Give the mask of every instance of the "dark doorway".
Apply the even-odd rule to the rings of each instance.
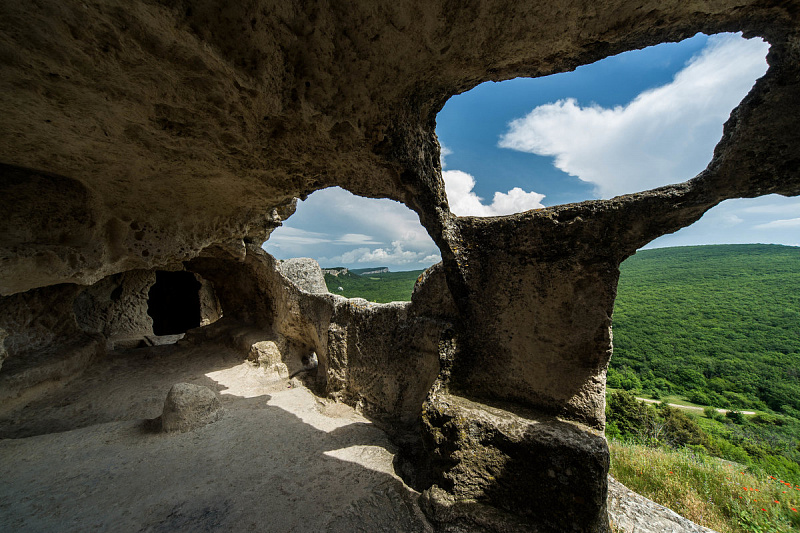
[[[199,327],[201,319],[199,291],[202,285],[192,273],[183,271],[176,272],[156,271],[156,283],[150,288],[148,303],[148,314],[153,318],[153,331],[155,335],[171,335],[183,333],[192,328]]]

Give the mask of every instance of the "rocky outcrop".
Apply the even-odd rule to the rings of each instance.
[[[301,289],[307,292],[315,294],[323,294],[328,292],[323,272],[319,265],[314,259],[308,258],[293,258],[291,259],[278,261],[277,265],[280,272]]]
[[[359,271],[359,275],[379,274],[384,273],[389,273],[389,268],[387,267],[381,267],[374,269],[370,269],[362,271]]]
[[[422,412],[447,414],[443,397],[463,398],[483,406],[502,404],[522,428],[552,416],[597,444],[595,462],[583,480],[592,484],[586,509],[558,509],[592,531],[606,531],[605,508],[596,497],[606,489],[602,432],[605,371],[611,354],[611,317],[620,262],[650,240],[693,223],[711,207],[728,198],[800,194],[800,148],[796,126],[800,111],[800,4],[796,1],[667,1],[633,5],[583,0],[543,3],[490,1],[455,6],[442,0],[350,3],[194,0],[127,1],[47,0],[0,4],[0,193],[4,209],[0,226],[0,329],[6,333],[1,376],[53,367],[75,342],[102,348],[107,335],[148,329],[142,313],[144,280],[155,272],[189,270],[212,284],[223,317],[200,335],[226,336],[236,327],[261,332],[254,342],[273,340],[288,371],[311,350],[318,354],[317,390],[360,406],[391,430],[412,458],[455,457],[474,441],[422,424]],[[769,68],[725,124],[723,136],[707,169],[687,182],[637,194],[492,218],[455,217],[449,210],[441,175],[434,119],[446,100],[485,81],[559,73],[626,50],[718,31],[738,31],[770,41]],[[440,249],[444,263],[422,279],[412,303],[381,306],[303,291],[285,279],[258,247],[295,208],[296,199],[334,184],[364,196],[395,199],[414,210]],[[525,480],[504,476],[475,491],[476,481],[446,462],[418,469],[406,461],[406,476],[438,486],[436,501],[452,503],[428,507],[441,523],[472,501],[507,514],[489,484],[502,492]],[[524,461],[527,447],[588,462],[578,439],[554,441],[533,430],[516,442],[500,429],[504,422],[486,415],[482,432],[516,443],[503,449],[511,462]],[[552,512],[543,508],[506,518],[535,527],[554,527]],[[533,465],[544,491],[563,492],[562,482]]]
[[[614,527],[620,532],[628,533],[715,533],[714,530],[701,526],[679,515],[673,511],[650,500],[632,491],[620,482],[609,476],[608,514]]]
[[[340,275],[348,274],[349,273],[349,269],[341,267],[336,268],[322,269],[323,275],[328,274],[338,277]]]
[[[433,460],[432,470],[435,484],[423,494],[423,505],[430,517],[442,525],[455,524],[466,530],[530,531],[530,524],[535,522],[538,531],[568,532],[603,530],[605,526],[606,488],[595,480],[609,468],[608,448],[602,434],[581,426],[532,412],[514,412],[498,407],[478,403],[451,395],[442,394],[427,404],[423,416]]]

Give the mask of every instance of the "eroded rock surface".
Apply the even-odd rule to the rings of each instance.
[[[291,258],[293,259],[282,260],[277,263],[278,268],[281,273],[296,285],[304,291],[316,294],[323,294],[328,292],[323,273],[319,265],[314,259],[308,258]]]
[[[148,291],[157,279],[153,271],[130,271],[125,273],[110,276],[80,292],[76,297],[73,304],[73,310],[80,328],[85,331],[102,334],[112,342],[118,339],[139,339],[146,335],[153,335],[153,319],[147,312]]]
[[[615,479],[609,477],[608,513],[614,526],[621,533],[715,533],[714,530],[701,526],[679,515],[673,511],[650,500],[632,491]]]
[[[148,334],[146,287],[157,271],[184,271],[198,275],[201,332],[186,335],[199,343],[211,338],[239,346],[245,357],[257,345],[255,360],[296,370],[307,353],[317,352],[320,366],[312,384],[319,393],[346,400],[381,422],[402,445],[404,457],[432,459],[444,445],[455,455],[474,444],[454,434],[432,448],[421,419],[422,409],[443,411],[442,398],[451,395],[486,405],[498,402],[581,428],[588,440],[603,428],[605,374],[611,351],[611,318],[620,262],[648,241],[692,223],[727,198],[800,194],[800,144],[796,126],[800,113],[800,1],[664,1],[635,4],[573,0],[545,3],[490,0],[464,5],[439,0],[347,3],[197,0],[45,0],[0,4],[0,193],[5,211],[0,219],[0,363],[0,395],[20,397],[60,378],[74,377],[117,336]],[[448,98],[486,81],[564,72],[619,52],[720,31],[738,31],[770,41],[769,69],[731,115],[708,169],[687,182],[637,194],[486,219],[454,216],[449,209],[441,176],[434,117]],[[380,306],[297,288],[258,247],[294,209],[297,199],[334,184],[364,196],[393,198],[414,210],[442,252],[443,264],[422,277],[411,303]],[[407,460],[403,468],[410,480],[450,479],[439,500],[467,504],[476,480],[445,467],[420,472]],[[596,497],[591,510],[559,510],[594,531],[606,531],[605,508]],[[604,446],[599,442],[590,491],[596,495],[605,491]],[[543,510],[507,518],[533,527],[552,527],[552,518]],[[514,453],[521,457],[547,440],[532,431]],[[564,441],[554,457],[580,452],[578,441]],[[561,486],[535,466],[536,477],[556,492]],[[482,503],[500,509],[491,497]]]
[[[538,531],[564,532],[601,530],[606,527],[605,512],[607,493],[604,485],[597,483],[597,477],[607,472],[609,465],[608,447],[602,435],[579,425],[529,412],[514,413],[502,408],[485,405],[451,395],[442,394],[427,405],[423,416],[428,446],[432,449],[434,485],[423,493],[423,505],[432,519],[442,524],[456,523],[466,531],[477,529],[529,532],[531,523],[535,523]],[[508,516],[519,517],[510,521]]]
[[[220,401],[210,388],[190,383],[177,383],[171,387],[166,397],[162,414],[160,418],[162,432],[184,432],[196,429],[217,421],[224,415],[224,410]]]

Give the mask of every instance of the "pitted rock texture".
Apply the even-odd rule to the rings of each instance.
[[[148,291],[157,279],[153,271],[130,271],[123,274],[112,275],[81,291],[75,298],[73,309],[80,328],[88,332],[100,333],[111,340],[118,337],[129,337],[140,338],[146,335],[153,335],[153,320],[147,312]]]
[[[209,387],[188,383],[176,383],[169,391],[165,400],[164,407],[160,420],[162,431],[169,433],[190,431],[220,420],[224,414],[224,408],[214,392]]]
[[[323,294],[328,292],[323,273],[319,265],[314,259],[308,258],[291,258],[293,259],[282,260],[277,263],[279,271],[288,279],[304,291],[316,294]]]
[[[515,413],[499,407],[486,405],[452,395],[441,394],[426,404],[423,416],[425,443],[432,458],[433,486],[423,493],[423,505],[431,519],[440,524],[457,524],[465,530],[557,532],[605,531],[608,525],[605,516],[607,493],[604,481],[609,465],[608,446],[602,435],[579,425],[529,412]]]

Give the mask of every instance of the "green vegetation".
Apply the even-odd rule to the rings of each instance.
[[[723,414],[711,408],[705,410],[703,417],[665,404],[646,404],[637,400],[631,391],[615,390],[608,394],[606,408],[606,434],[608,438],[653,447],[666,447],[677,450],[687,448],[699,455],[714,456],[738,463],[749,471],[766,475],[771,474],[800,485],[800,420],[786,415],[762,413],[748,418],[736,410]]]
[[[671,248],[641,251],[623,263],[614,314],[614,354],[608,377],[609,387],[641,392],[655,398],[675,393],[696,404],[727,408],[773,410],[800,418],[800,252],[800,248],[774,245],[721,245]]]
[[[648,447],[627,443],[613,442],[611,446],[611,475],[634,491],[668,507],[695,522],[723,533],[764,532],[786,533],[800,530],[800,485],[793,485],[779,477],[752,472],[735,465],[697,453],[687,448],[678,451],[659,447]]]
[[[410,301],[416,279],[422,274],[423,270],[377,273],[361,275],[357,272],[368,272],[379,268],[351,270],[347,273],[337,275],[325,274],[325,281],[329,292],[350,298],[361,297],[373,302],[384,303],[395,301]]]

